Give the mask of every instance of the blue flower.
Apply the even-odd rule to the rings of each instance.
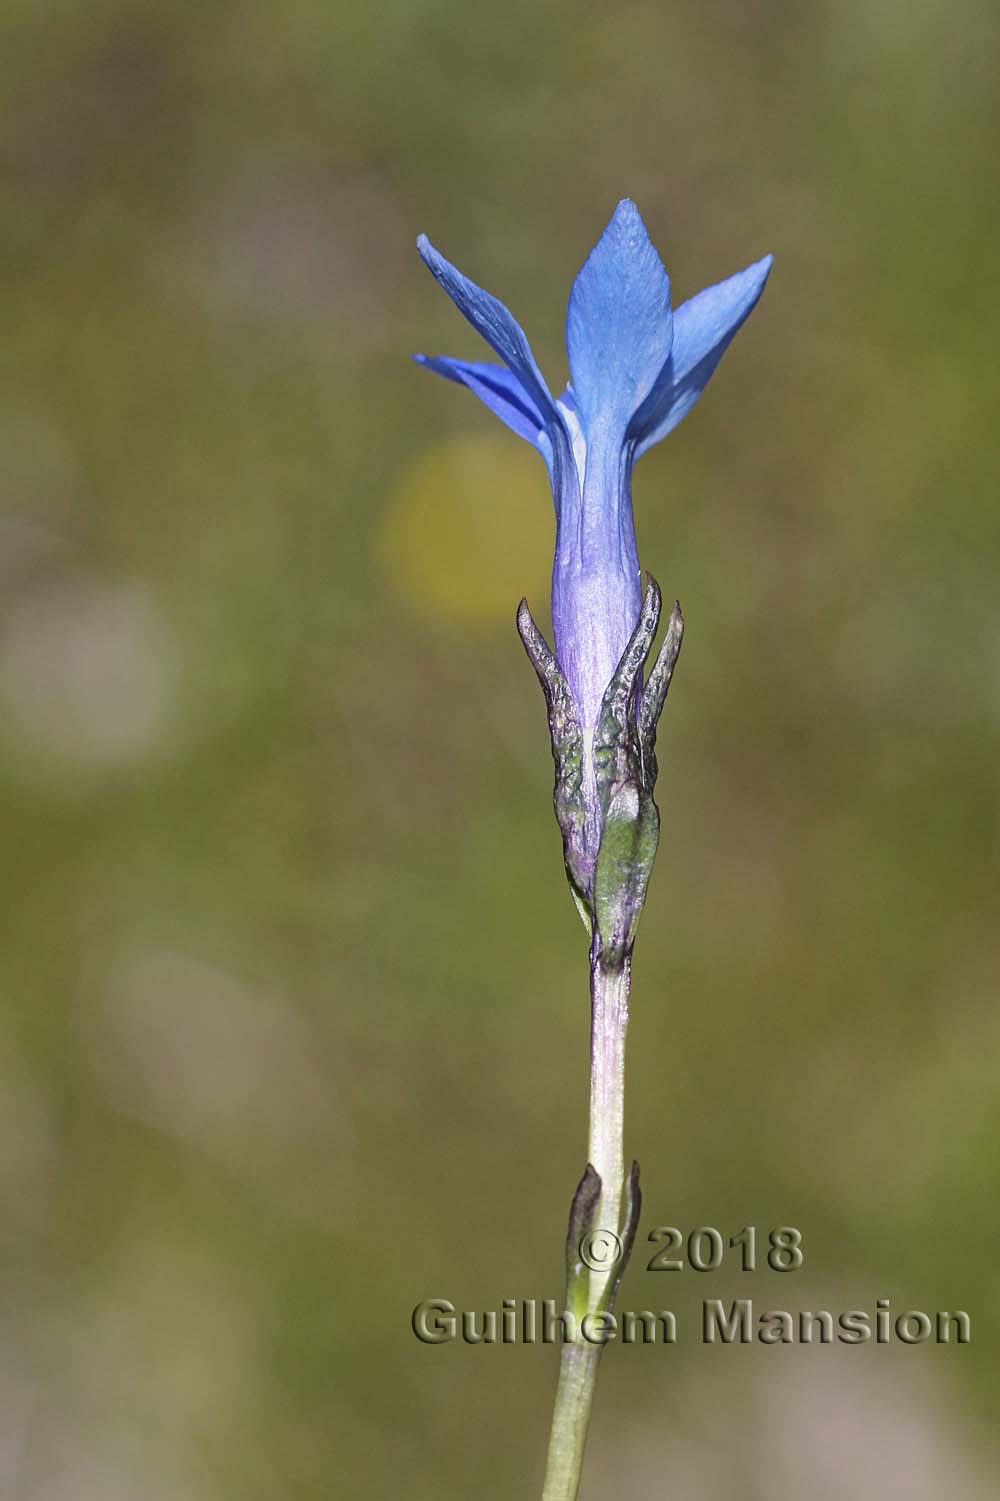
[[[556,513],[556,540],[552,590],[552,617],[557,661],[572,691],[581,728],[596,727],[606,690],[640,617],[642,591],[631,500],[631,473],[635,461],[676,427],[698,400],[730,342],[759,299],[773,262],[770,255],[671,311],[669,279],[634,203],[623,199],[575,281],[570,298],[566,333],[571,382],[554,400],[520,326],[504,305],[464,276],[421,235],[417,245],[423,259],[445,291],[500,358],[502,364],[416,356],[428,368],[471,389],[507,426],[538,448],[549,468]]]

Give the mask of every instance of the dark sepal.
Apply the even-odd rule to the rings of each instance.
[[[517,626],[526,652],[534,667],[546,701],[553,758],[555,765],[554,807],[563,842],[565,864],[572,894],[588,932],[592,931],[591,894],[594,876],[594,859],[586,852],[585,839],[586,811],[583,800],[583,742],[578,710],[570,687],[544,637],[534,622],[526,600],[522,599],[517,612]]]
[[[570,1210],[565,1252],[566,1260],[566,1307],[579,1321],[587,1311],[589,1292],[589,1271],[581,1253],[586,1235],[593,1227],[594,1217],[601,1194],[602,1180],[593,1165],[589,1162],[574,1194]]]
[[[605,816],[618,788],[626,781],[641,781],[642,770],[637,718],[637,705],[642,686],[643,667],[657,630],[661,604],[660,590],[652,576],[647,573],[647,586],[638,622],[604,695],[594,739],[594,762],[598,794]]]
[[[651,790],[655,783],[658,769],[655,757],[655,745],[658,721],[666,700],[675,666],[679,656],[683,640],[684,624],[680,603],[675,601],[663,641],[645,687],[639,718],[639,733],[645,782]]]
[[[661,608],[661,592],[649,573],[639,620],[604,696],[594,743],[595,772],[602,817],[602,831],[594,878],[594,910],[603,963],[619,968],[631,953],[648,886],[659,838],[659,815],[653,797],[655,759],[651,760],[653,740],[644,740],[640,729],[641,715],[648,715],[652,736],[666,689],[656,671],[665,660],[662,651],[647,689],[643,691],[643,668],[656,634]],[[676,652],[669,658],[671,671]]]

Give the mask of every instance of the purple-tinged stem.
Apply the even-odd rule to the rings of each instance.
[[[591,996],[592,1000],[589,1161],[601,1178],[601,1193],[589,1238],[594,1262],[589,1272],[585,1315],[610,1310],[614,1279],[622,1270],[621,1214],[624,1183],[623,1139],[625,1052],[631,967],[628,957],[618,966],[607,966],[598,955],[599,940],[595,939],[591,960]],[[542,1501],[576,1501],[602,1345],[588,1340],[577,1327],[574,1338],[563,1345]]]

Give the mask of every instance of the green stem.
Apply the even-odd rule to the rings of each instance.
[[[585,1446],[601,1350],[601,1345],[574,1343],[563,1345],[550,1439],[548,1458],[542,1501],[574,1501],[578,1493]]]
[[[591,961],[591,995],[592,1001],[589,1160],[601,1178],[601,1194],[593,1226],[619,1236],[624,1175],[623,1145],[625,1048],[631,968],[627,958],[619,968],[608,968],[599,959],[596,939]],[[542,1501],[576,1501],[602,1345],[587,1341],[577,1327],[574,1338],[563,1344]],[[603,1308],[610,1312],[607,1284],[623,1269],[611,1259],[606,1270],[589,1272],[587,1313]]]

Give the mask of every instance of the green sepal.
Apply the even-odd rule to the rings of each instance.
[[[595,870],[594,903],[597,928],[600,937],[602,962],[617,968],[631,952],[651,873],[659,837],[659,815],[651,795],[634,782],[626,782],[615,794],[608,807]]]
[[[593,938],[593,917],[587,900],[580,893],[575,885],[567,864],[567,877],[573,902],[587,933],[589,939]]]

